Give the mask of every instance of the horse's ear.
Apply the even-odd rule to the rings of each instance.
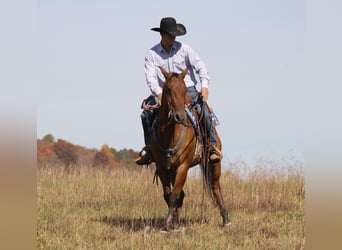
[[[166,71],[163,67],[159,67],[161,71],[165,78],[166,79],[170,78],[171,74]]]
[[[186,67],[182,72],[180,75],[182,79],[184,79],[186,74],[188,73],[188,67]]]

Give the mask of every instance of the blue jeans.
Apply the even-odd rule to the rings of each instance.
[[[149,140],[151,132],[153,122],[155,119],[158,113],[159,109],[156,109],[152,110],[144,110],[141,114],[141,119],[144,132],[144,139],[145,145],[149,145]],[[146,101],[146,104],[150,105],[154,105],[157,104],[156,99],[149,97],[143,101]]]
[[[202,119],[202,126],[207,129],[206,130],[207,134],[210,136],[209,141],[210,139],[210,144],[216,146],[217,144],[216,139],[216,135],[214,127],[212,123],[211,122],[211,116],[207,105],[204,104],[202,97],[198,92],[194,86],[193,87],[189,87],[187,88],[187,92],[192,98],[192,104],[196,105],[196,109],[199,116],[200,118],[202,110],[203,107],[203,111],[204,119]]]

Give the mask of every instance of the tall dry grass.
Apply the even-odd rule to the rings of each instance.
[[[143,168],[139,170],[79,168],[68,172],[61,167],[54,166],[50,168],[42,168],[37,171],[38,213],[38,229],[37,233],[38,249],[303,249],[305,236],[304,231],[304,178],[302,172],[294,169],[289,171],[277,172],[264,171],[260,168],[242,177],[232,168],[222,174],[221,184],[223,193],[232,223],[230,227],[224,228],[220,226],[221,218],[217,209],[212,204],[208,196],[204,193],[201,178],[196,175],[189,176],[184,189],[186,194],[182,211],[181,221],[177,232],[163,234],[160,230],[164,225],[167,208],[162,196],[162,187],[152,183],[154,170]]]

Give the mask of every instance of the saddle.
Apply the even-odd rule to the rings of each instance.
[[[185,109],[188,119],[190,120],[193,127],[194,128],[197,139],[196,146],[196,150],[195,157],[199,157],[200,161],[203,156],[204,153],[206,156],[209,149],[207,145],[207,141],[209,140],[209,137],[206,130],[201,121],[201,119],[205,119],[202,114],[199,115],[196,109],[196,106],[194,105],[189,104]],[[220,124],[218,118],[211,107],[207,106],[208,109],[210,114],[211,120],[211,126],[215,127]],[[206,102],[204,105],[208,105]],[[203,106],[202,109],[203,111]]]

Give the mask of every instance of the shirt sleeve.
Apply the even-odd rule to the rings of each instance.
[[[187,47],[189,63],[190,63],[195,71],[198,75],[200,79],[201,83],[201,86],[204,87],[208,88],[209,84],[209,77],[207,69],[205,64],[199,56],[191,47],[187,46],[185,47]]]
[[[146,55],[145,60],[145,75],[147,84],[153,94],[158,95],[161,93],[162,93],[162,89],[159,85],[157,74],[158,74],[157,71],[156,67],[153,62],[153,55],[151,50],[149,50]]]

